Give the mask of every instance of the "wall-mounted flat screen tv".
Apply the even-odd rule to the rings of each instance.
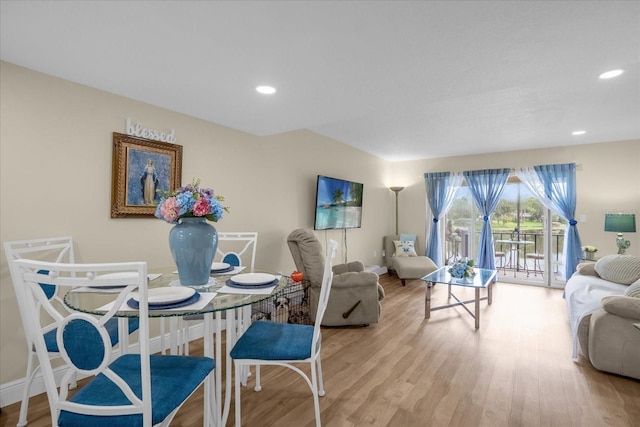
[[[319,175],[317,176],[316,204],[314,226],[314,230],[357,228],[361,227],[362,214],[363,184]]]

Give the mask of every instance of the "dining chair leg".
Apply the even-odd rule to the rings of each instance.
[[[32,352],[28,358],[28,362],[24,385],[23,391],[23,395],[22,399],[17,427],[22,427],[27,425],[27,419],[29,400],[29,390],[35,373],[34,370],[34,358],[36,357]]]
[[[261,391],[261,387],[260,370],[260,365],[256,365],[256,380],[255,378],[256,384],[254,390],[257,392]]]
[[[241,368],[239,364],[235,363],[235,391],[234,389],[235,395],[235,427],[241,427],[241,396],[240,389],[241,385],[240,381],[241,377]]]
[[[321,427],[320,414],[319,400],[318,381],[318,374],[316,370],[316,364],[313,360],[311,363],[312,387],[312,391],[314,403],[314,408],[316,424],[316,427]]]
[[[324,396],[325,394],[323,383],[322,369],[321,362],[320,354],[318,354],[317,361],[316,359],[318,378],[318,395],[320,396]]]

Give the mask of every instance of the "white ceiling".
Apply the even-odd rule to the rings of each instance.
[[[0,54],[1,60],[264,137],[305,128],[389,160],[407,160],[633,139],[640,139],[640,1],[423,1],[340,1],[225,2],[201,1],[0,1]],[[623,76],[606,81],[596,78],[602,72],[616,68],[625,69]],[[262,96],[253,90],[261,83],[276,86],[276,95]],[[585,136],[571,136],[575,129],[586,129]]]

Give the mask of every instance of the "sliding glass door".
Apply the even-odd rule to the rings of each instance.
[[[506,185],[502,197],[491,218],[496,255],[496,265],[500,279],[520,283],[540,284],[549,286],[558,285],[564,282],[563,238],[567,222],[552,213],[513,175]],[[444,221],[445,225],[445,261],[448,265],[458,258],[476,258],[479,236],[482,224],[482,216],[478,211],[468,188],[464,184],[458,191],[454,202]]]

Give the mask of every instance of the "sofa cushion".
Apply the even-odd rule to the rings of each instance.
[[[417,256],[414,245],[414,241],[406,241],[401,240],[397,241],[394,241],[395,249],[395,257],[413,257]]]
[[[609,313],[623,317],[640,320],[640,298],[634,298],[626,296],[609,296],[602,299],[602,308]]]
[[[577,270],[578,274],[585,275],[589,275],[593,276],[600,277],[596,271],[595,270],[595,263],[593,262],[588,262],[584,263],[580,263],[576,268],[576,272]]]
[[[602,258],[597,261],[595,266],[595,270],[601,278],[619,284],[628,285],[640,279],[640,258],[628,255],[619,255],[609,255]]]
[[[625,296],[640,298],[640,279],[639,281],[629,286],[625,292]]]

